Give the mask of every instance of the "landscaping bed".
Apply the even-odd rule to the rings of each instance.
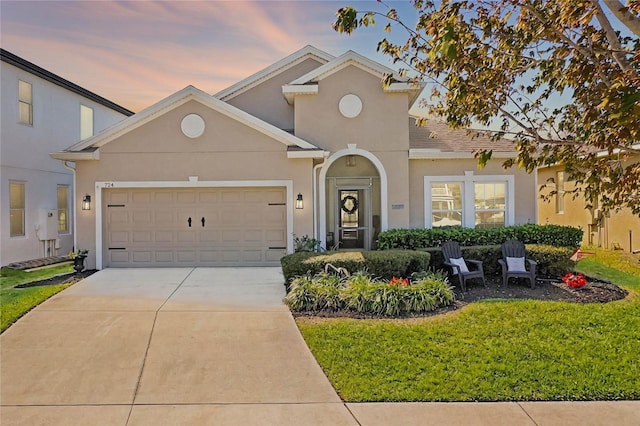
[[[65,284],[72,284],[77,282],[91,275],[98,270],[86,270],[79,273],[72,273],[59,275],[46,279],[35,281],[25,283],[14,286],[14,288],[24,288],[33,287],[54,285]]]

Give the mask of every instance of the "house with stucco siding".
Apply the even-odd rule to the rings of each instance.
[[[0,265],[40,258],[66,255],[74,246],[74,212],[80,201],[74,197],[74,162],[64,163],[51,158],[49,154],[66,148],[70,142],[88,138],[134,113],[106,99],[4,49],[0,49],[1,66],[0,149]]]
[[[317,238],[324,247],[346,250],[375,248],[377,235],[386,229],[444,226],[491,227],[536,222],[536,177],[518,169],[504,170],[499,159],[515,156],[510,143],[494,144],[484,136],[473,139],[463,131],[453,131],[433,119],[419,128],[408,112],[418,100],[424,87],[409,81],[388,68],[352,51],[336,57],[309,45],[213,96],[189,86],[90,138],[52,154],[53,159],[76,162],[77,183],[76,198],[91,197],[91,210],[77,210],[78,247],[91,250],[87,267],[278,265],[280,257],[293,251],[294,235]],[[475,150],[490,145],[497,159],[479,170]],[[386,74],[394,75],[391,85],[380,83]]]

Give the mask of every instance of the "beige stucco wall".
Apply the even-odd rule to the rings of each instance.
[[[388,151],[408,151],[409,146],[408,111],[408,93],[384,93],[382,87],[380,78],[354,66],[347,67],[321,80],[318,84],[318,95],[297,95],[295,101],[295,134],[300,137],[322,148],[333,152],[346,148],[348,144],[357,144],[357,147],[373,152]],[[362,112],[356,118],[345,118],[339,113],[338,105],[341,98],[348,94],[356,94],[363,103]]]
[[[309,58],[294,66],[262,82],[258,85],[242,93],[227,100],[226,102],[243,110],[279,128],[288,130],[294,128],[294,117],[293,106],[288,104],[282,92],[282,86],[322,65],[321,63],[313,59]]]
[[[84,194],[90,194],[95,201],[95,182],[160,181],[188,181],[190,176],[198,176],[199,181],[293,180],[294,199],[299,192],[310,201],[312,180],[311,173],[312,159],[287,159],[286,145],[217,112],[195,101],[191,101],[130,132],[100,148],[100,161],[78,161],[77,166],[77,193],[80,200]],[[78,211],[78,247],[91,249],[87,267],[95,267],[95,237],[96,207],[89,211]],[[183,116],[195,112],[204,118],[206,125],[205,133],[197,139],[186,138],[179,128]],[[294,209],[293,232],[300,235],[312,234],[312,210],[310,205],[301,210]]]
[[[474,176],[487,175],[513,175],[515,191],[515,215],[514,220],[515,224],[536,223],[536,196],[535,175],[514,167],[505,170],[502,166],[502,160],[496,159],[491,160],[482,170],[478,168],[476,159],[440,159],[436,160],[410,160],[409,165],[411,206],[410,211],[410,226],[414,228],[424,227],[425,202],[424,191],[424,176],[464,176],[465,171],[472,171]]]
[[[628,209],[623,209],[617,212],[612,211],[598,223],[594,218],[593,210],[587,209],[584,198],[580,196],[574,199],[568,194],[564,196],[565,209],[562,213],[557,212],[557,196],[552,196],[549,201],[542,200],[542,195],[546,195],[555,189],[555,181],[558,171],[562,170],[561,165],[538,170],[538,182],[540,190],[540,196],[538,200],[538,224],[555,224],[581,227],[584,231],[583,244],[588,245],[594,245],[611,249],[619,247],[627,251],[635,251],[640,250],[640,216],[634,214]],[[569,191],[575,187],[572,182],[565,182],[565,191]],[[550,181],[552,177],[554,181]]]
[[[387,185],[388,203],[382,208],[387,210],[389,228],[409,227],[409,212],[408,151],[409,146],[408,111],[408,93],[387,93],[383,91],[380,78],[354,66],[348,66],[319,81],[318,94],[312,95],[297,95],[295,101],[295,134],[333,154],[347,148],[349,144],[355,144],[357,149],[368,151],[380,161],[388,179]],[[340,99],[347,94],[356,94],[363,103],[362,112],[355,118],[346,118],[340,114],[338,107]]]

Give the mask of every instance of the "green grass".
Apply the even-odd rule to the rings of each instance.
[[[3,332],[13,323],[36,306],[55,294],[68,287],[70,285],[54,285],[37,287],[19,288],[14,288],[16,285],[50,278],[57,274],[68,273],[74,271],[72,265],[62,265],[29,272],[12,270],[7,268],[0,269],[0,332]]]
[[[500,301],[472,304],[457,312],[429,318],[408,320],[371,320],[298,318],[297,323],[312,352],[343,399],[350,402],[369,401],[502,401],[525,400],[601,400],[640,399],[640,357],[640,295],[633,290],[639,290],[640,271],[620,272],[600,263],[606,256],[581,260],[579,269],[602,278],[608,278],[633,291],[627,299],[605,304],[577,304],[562,302],[524,301]]]

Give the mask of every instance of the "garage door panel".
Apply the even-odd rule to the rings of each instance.
[[[286,205],[279,205],[286,200],[286,190],[282,188],[206,188],[190,189],[163,188],[154,190],[140,189],[105,189],[106,208],[106,247],[109,266],[188,266],[203,265],[208,266],[277,265],[286,250]],[[109,248],[124,249],[120,250],[108,250]],[[191,227],[187,224],[191,217]]]
[[[154,201],[157,203],[165,203],[170,204],[174,202],[174,192],[172,191],[157,191],[155,192],[154,193]]]
[[[193,191],[178,191],[177,194],[176,199],[177,203],[181,204],[188,203],[194,204],[196,201],[196,193]]]
[[[196,240],[196,233],[192,231],[178,231],[177,234],[177,242],[180,243],[194,243]]]
[[[109,233],[109,241],[116,244],[129,242],[129,232],[127,231],[113,231]]]
[[[133,231],[132,236],[133,234],[132,242],[137,243],[149,243],[153,241],[152,236],[152,232],[150,231]]]
[[[154,234],[154,241],[157,243],[172,243],[174,240],[174,233],[171,231],[155,231]]]
[[[153,257],[153,252],[151,251],[136,251],[138,250],[132,252],[132,259],[133,263],[149,263],[152,261]]]
[[[175,261],[174,251],[155,251],[155,262],[160,263],[174,263]]]
[[[177,251],[176,252],[176,257],[178,262],[183,263],[192,263],[196,261],[196,251],[194,250],[179,250]]]
[[[131,202],[136,203],[142,203],[146,204],[150,203],[152,199],[153,193],[149,191],[140,191],[142,192],[138,192],[132,193],[131,200]]]
[[[111,266],[127,266],[130,262],[130,253],[124,250],[109,250],[109,258]]]
[[[211,231],[207,230],[208,231],[202,231],[198,233],[199,241],[205,243],[213,243],[220,242],[220,232],[216,230]]]
[[[132,212],[132,222],[134,226],[148,226],[153,224],[152,218],[154,213],[150,210],[137,210]]]

